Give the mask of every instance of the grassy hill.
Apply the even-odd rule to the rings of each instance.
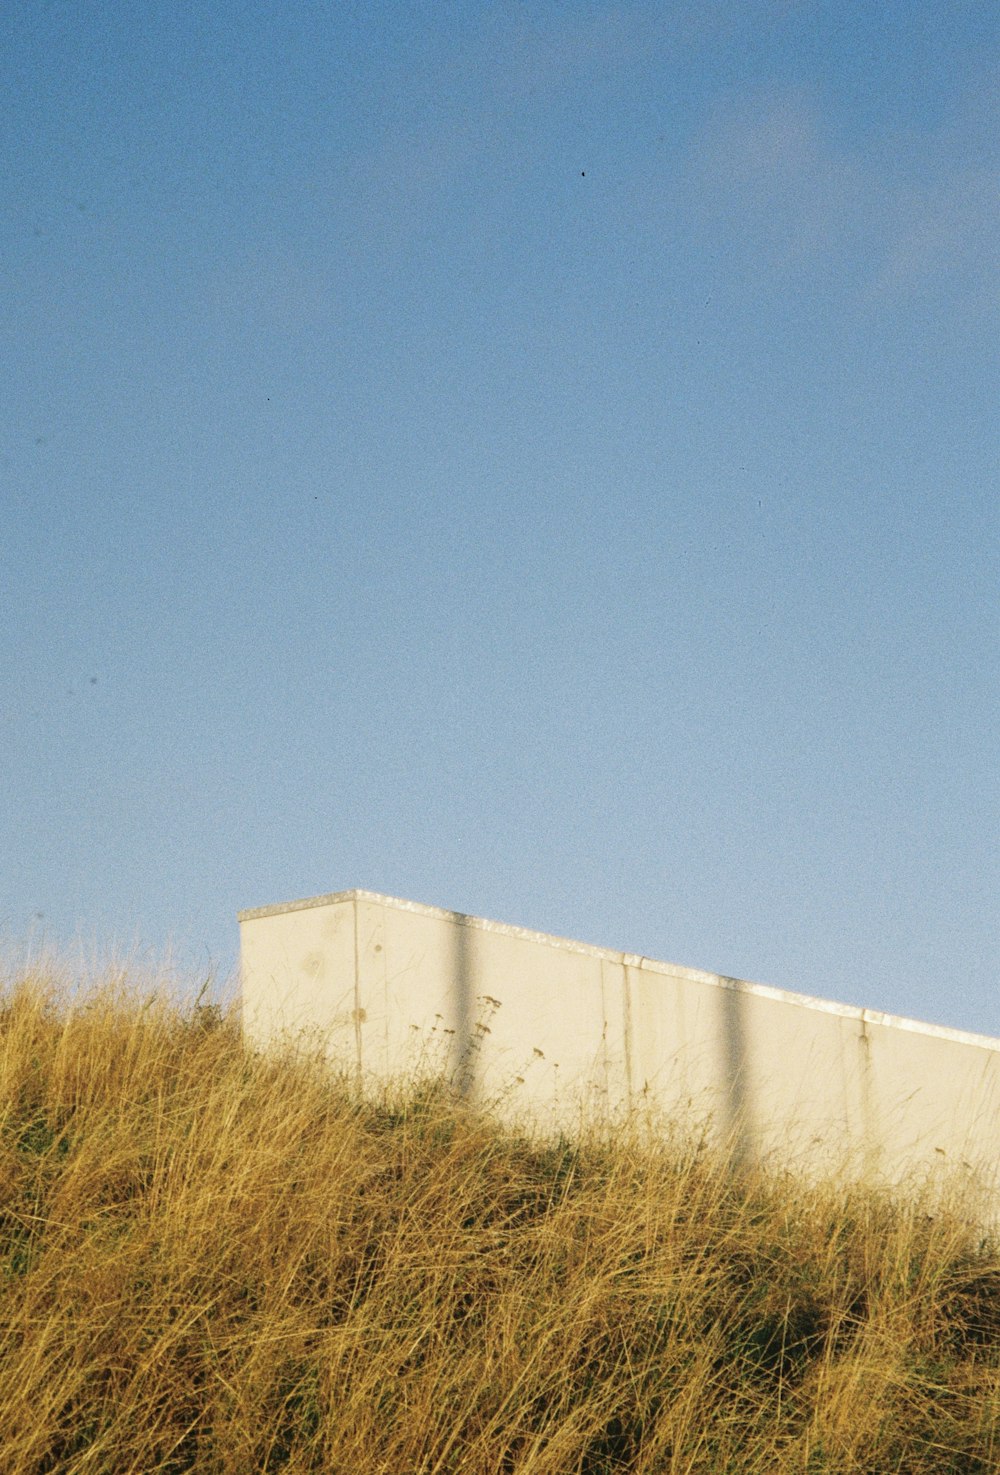
[[[308,1055],[263,1059],[244,1052],[233,1013],[140,997],[119,980],[77,996],[51,977],[12,979],[0,997],[0,1469],[4,1475],[301,1472],[343,1475],[609,1475],[613,1471],[700,1475],[969,1474],[1000,1469],[1000,1253],[960,1219],[907,1198],[736,1174],[682,1135],[654,1149],[624,1130],[613,1139],[533,1143],[501,1129],[427,1081],[367,1099]]]

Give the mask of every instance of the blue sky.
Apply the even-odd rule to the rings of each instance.
[[[1000,327],[1000,26],[991,4],[631,3],[160,3],[10,0],[2,24],[0,546],[3,941],[173,957],[186,977],[235,965],[237,908],[360,886],[735,975],[998,1035],[998,331]]]

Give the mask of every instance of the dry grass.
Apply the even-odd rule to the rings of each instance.
[[[304,1055],[265,1060],[245,1053],[232,1015],[141,1000],[114,983],[74,999],[42,977],[13,982],[0,999],[0,1460],[4,1475],[286,1471],[398,1475],[609,1475],[613,1471],[706,1475],[987,1473],[1000,1467],[1000,1255],[953,1216],[924,1213],[916,1201],[734,1175],[705,1151],[667,1143],[655,1150],[629,1138],[534,1144],[502,1130],[429,1085],[372,1101]]]

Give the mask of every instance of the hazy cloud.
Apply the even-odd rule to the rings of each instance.
[[[771,273],[824,270],[845,275],[863,295],[902,298],[928,290],[953,292],[968,300],[997,306],[996,281],[1000,258],[1000,159],[983,124],[982,100],[977,94],[966,115],[931,133],[875,136],[860,145],[837,130],[817,91],[786,89],[730,100],[709,119],[692,152],[692,175],[703,221],[711,230],[735,233],[744,244],[750,269]]]
[[[875,284],[880,291],[904,294],[920,290],[931,282],[955,287],[972,294],[985,307],[1000,305],[1000,169],[955,163],[938,165],[923,182],[899,186],[895,192],[882,265]]]
[[[848,238],[871,223],[873,214],[872,181],[851,155],[834,148],[825,132],[816,100],[806,91],[797,89],[738,100],[722,108],[711,118],[693,151],[693,173],[706,219],[717,228],[735,232],[765,268],[789,268],[804,260],[835,257],[843,250]]]

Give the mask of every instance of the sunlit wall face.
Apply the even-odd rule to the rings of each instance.
[[[242,1031],[250,1050],[317,1054],[365,1093],[435,1088],[521,1130],[572,1140],[583,1130],[622,1138],[712,1144],[732,1167],[770,1167],[799,1178],[917,1186],[967,1197],[967,1208],[991,1224],[997,1217],[996,1133],[1000,1117],[1000,1041],[574,941],[360,889],[253,909],[240,913]]]

